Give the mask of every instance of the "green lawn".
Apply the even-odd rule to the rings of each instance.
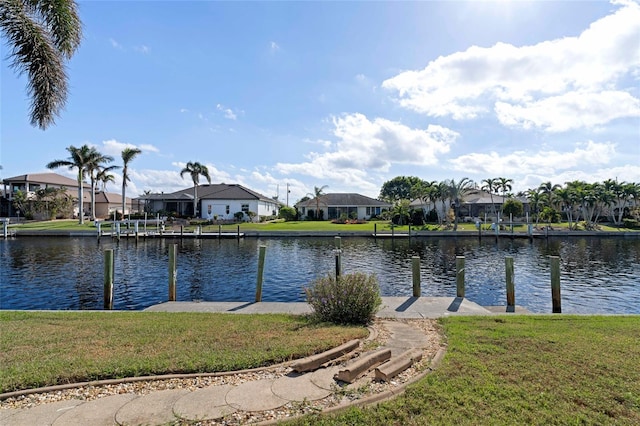
[[[301,316],[281,315],[243,315],[196,313],[108,312],[60,312],[0,311],[0,393],[49,385],[110,378],[118,378],[154,374],[227,371],[264,366],[317,353],[356,338],[367,336],[369,331],[362,327],[341,327],[325,324],[313,324]]]
[[[640,425],[640,317],[558,316],[502,316],[498,317],[453,317],[442,320],[448,344],[447,354],[438,369],[407,389],[405,394],[393,400],[368,408],[354,408],[332,417],[308,417],[294,422],[295,425],[475,425],[479,424],[502,425]]]

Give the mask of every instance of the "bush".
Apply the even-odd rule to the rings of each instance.
[[[379,292],[378,280],[374,274],[354,273],[337,277],[330,275],[316,279],[305,291],[307,301],[314,310],[314,315],[319,321],[341,324],[366,324],[372,321],[378,309],[382,303]]]
[[[636,220],[632,219],[625,219],[624,218],[623,223],[624,228],[633,229],[639,229],[640,227],[640,222]]]
[[[293,221],[297,219],[297,211],[293,208],[284,206],[279,209],[278,217],[283,219],[286,221]]]

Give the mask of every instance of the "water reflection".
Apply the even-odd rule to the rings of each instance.
[[[108,247],[114,250],[115,273],[114,309],[138,309],[168,300],[168,245],[178,243],[178,300],[252,301],[255,295],[258,246],[268,246],[264,274],[263,301],[304,301],[303,288],[315,278],[334,271],[334,238],[302,238],[210,240],[104,240],[98,244],[93,238],[21,238],[0,241],[0,309],[102,309],[103,253]],[[466,296],[482,305],[506,305],[504,256],[513,256],[515,265],[516,302],[535,312],[551,312],[549,256],[560,256],[563,312],[590,313],[640,313],[640,240],[617,238],[584,238],[536,240],[532,243],[525,239],[484,239],[480,241],[476,238],[400,239],[342,238],[343,270],[372,272],[377,274],[384,296],[412,296],[411,256],[421,257],[422,296],[455,296],[455,257],[461,255],[466,257]]]

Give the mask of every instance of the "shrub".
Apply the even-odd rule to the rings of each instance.
[[[297,211],[293,208],[284,206],[279,209],[278,217],[283,219],[286,221],[292,221],[296,220],[297,216]]]
[[[632,229],[636,229],[640,228],[640,222],[636,220],[632,219],[624,219],[623,221],[623,225],[625,228]]]
[[[331,274],[317,279],[311,283],[310,287],[305,288],[306,298],[314,311],[314,315],[319,321],[341,324],[367,324],[372,320],[382,302],[380,297],[377,277],[373,274],[355,273],[343,275],[337,278]]]

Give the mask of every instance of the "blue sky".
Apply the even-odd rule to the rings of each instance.
[[[167,192],[192,186],[188,176],[181,180],[179,172],[189,160],[207,164],[213,183],[239,183],[271,197],[278,192],[284,202],[286,184],[290,184],[290,205],[317,186],[328,185],[326,192],[356,192],[376,197],[383,182],[399,175],[414,175],[430,181],[467,177],[476,181],[499,176],[514,179],[514,191],[535,187],[545,180],[560,184],[573,180],[600,181],[610,178],[640,183],[640,3],[629,1],[366,2],[256,2],[80,1],[79,6],[84,29],[83,44],[69,63],[70,93],[64,113],[45,132],[30,126],[25,79],[9,68],[4,40],[2,49],[0,174],[4,178],[26,173],[45,172],[48,161],[67,158],[67,146],[89,144],[117,158],[125,146],[136,146],[144,152],[131,163],[129,196],[146,190]],[[106,190],[119,192],[119,176]],[[58,173],[74,175],[63,168]]]

